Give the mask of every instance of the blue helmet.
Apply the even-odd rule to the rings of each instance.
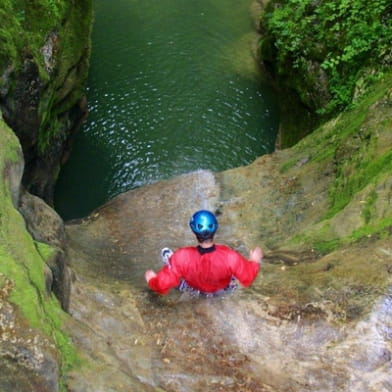
[[[218,228],[218,223],[216,218],[214,214],[209,211],[205,210],[200,210],[195,213],[191,218],[190,222],[189,222],[191,229],[196,236],[203,239],[208,239],[213,237]]]

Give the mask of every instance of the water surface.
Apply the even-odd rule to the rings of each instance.
[[[252,56],[252,48],[256,39],[249,11],[251,0],[94,0],[95,18],[91,63],[87,93],[90,111],[88,120],[76,139],[71,157],[60,174],[55,196],[55,207],[64,219],[82,217],[117,194],[127,190],[200,168],[218,171],[247,164],[262,154],[273,150],[277,127],[276,109],[271,92],[260,80],[257,65]]]

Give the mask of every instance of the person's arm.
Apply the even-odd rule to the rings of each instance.
[[[145,279],[147,283],[153,278],[157,276],[157,275],[153,270],[149,270],[145,272]]]
[[[249,261],[247,259],[237,252],[235,252],[231,262],[232,264],[231,269],[232,267],[233,274],[239,281],[242,285],[246,287],[251,285],[256,277],[259,271],[261,262],[262,261],[263,253],[260,247],[257,247],[249,252]]]
[[[169,268],[168,266],[164,266],[157,274],[153,270],[149,270],[145,272],[145,278],[150,288],[154,291],[160,294],[167,294],[170,290],[170,289],[178,286],[180,282],[180,276],[176,272],[175,268]]]
[[[250,250],[249,255],[249,260],[252,261],[256,262],[260,264],[261,264],[262,259],[263,257],[263,253],[261,248],[259,247],[254,248],[256,249]]]

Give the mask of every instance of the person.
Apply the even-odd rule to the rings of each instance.
[[[206,210],[200,210],[193,214],[189,223],[191,229],[195,235],[198,242],[198,246],[189,246],[180,248],[173,253],[169,248],[164,248],[161,253],[165,264],[163,268],[157,273],[152,270],[145,271],[145,278],[150,288],[157,293],[164,295],[174,288],[184,291],[190,290],[194,292],[212,295],[230,289],[233,285],[233,279],[237,279],[245,287],[250,286],[258,274],[263,256],[261,248],[257,247],[249,252],[249,260],[233,249],[225,245],[214,243],[214,236],[218,228],[218,223],[214,214]]]

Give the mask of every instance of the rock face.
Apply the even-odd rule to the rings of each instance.
[[[68,310],[69,302],[70,288],[72,273],[66,263],[64,252],[65,240],[65,231],[64,224],[60,216],[41,199],[24,191],[20,197],[19,206],[19,210],[22,214],[26,222],[26,228],[34,240],[51,246],[52,254],[46,260],[47,267],[45,272],[47,289],[48,293],[53,292],[59,300],[61,305],[64,310]]]
[[[20,185],[23,163],[20,147],[10,129],[1,123],[1,192],[0,359],[0,390],[55,391],[62,387],[72,392],[99,391],[249,391],[274,392],[297,391],[386,392],[391,389],[392,318],[391,281],[391,108],[390,78],[362,106],[328,123],[293,148],[259,158],[251,165],[218,173],[199,171],[121,194],[81,221],[70,222],[64,227],[57,215],[40,200],[24,192]],[[190,297],[174,291],[167,297],[159,297],[148,290],[143,278],[145,269],[160,267],[159,252],[163,246],[177,247],[195,242],[187,226],[190,215],[198,208],[209,208],[217,213],[221,228],[216,239],[246,254],[251,246],[260,245],[265,249],[265,261],[260,275],[252,287],[226,296],[211,299]],[[67,314],[62,313],[52,292],[56,291]],[[61,264],[65,254],[72,272]]]
[[[81,221],[69,222],[66,226],[66,253],[76,277],[71,289],[69,332],[90,365],[82,370],[75,370],[68,375],[67,386],[70,391],[125,390],[150,391],[241,391],[271,392],[296,391],[387,392],[392,388],[391,367],[392,344],[391,249],[391,122],[392,103],[389,90],[384,88],[384,93],[375,92],[372,105],[361,107],[325,125],[293,148],[262,157],[249,166],[218,173],[199,171],[121,194]],[[217,213],[220,225],[216,241],[228,244],[246,255],[249,249],[258,244],[265,249],[265,260],[260,275],[252,287],[217,298],[196,298],[173,291],[166,297],[158,296],[148,290],[143,278],[145,269],[160,269],[159,252],[164,245],[174,248],[195,243],[187,224],[189,217],[198,208],[209,208]]]
[[[7,21],[1,24],[7,37],[14,35],[12,46],[4,46],[12,52],[18,52],[18,58],[14,59],[11,53],[7,53],[7,61],[0,60],[0,106],[4,119],[19,138],[23,149],[25,166],[23,182],[28,191],[51,203],[54,185],[60,169],[60,165],[70,147],[72,136],[80,126],[87,113],[87,106],[83,91],[88,69],[90,42],[91,16],[92,11],[91,0],[84,0],[76,2],[41,2],[40,7],[24,4],[3,5],[12,9],[4,10],[4,14],[8,12]]]
[[[390,370],[391,340],[388,334],[392,324],[391,297],[387,295],[373,306],[372,310],[361,320],[347,320],[347,316],[340,313],[328,299],[318,298],[317,287],[313,286],[314,302],[302,303],[295,297],[267,296],[268,274],[274,274],[276,287],[280,287],[279,276],[287,273],[281,268],[285,264],[267,265],[272,256],[267,253],[266,265],[254,286],[220,298],[194,298],[174,292],[167,297],[158,297],[147,290],[142,275],[147,268],[160,268],[158,251],[164,244],[173,247],[193,243],[186,224],[189,213],[205,199],[214,210],[217,206],[214,201],[220,185],[209,172],[199,172],[123,194],[112,201],[81,222],[67,225],[68,254],[77,277],[72,287],[70,313],[74,320],[69,326],[74,342],[94,365],[81,375],[75,371],[69,378],[68,388],[72,391],[114,390],[167,391],[365,391],[386,391],[391,387]],[[388,240],[380,240],[365,249],[361,246],[351,248],[352,256],[360,266],[371,255],[376,255],[380,267],[390,262],[390,246]],[[221,210],[222,229],[218,239],[242,250],[247,248],[246,244],[232,238],[237,234],[223,228],[238,220],[238,210]],[[342,251],[318,259],[317,264],[344,263],[349,257]],[[185,196],[198,186],[200,180],[205,184],[209,184],[198,200],[188,200]],[[182,218],[184,231],[171,218],[174,211]]]
[[[45,261],[46,257],[51,258],[54,250],[43,243],[34,242],[27,230],[21,214],[16,210],[22,193],[21,180],[23,169],[23,158],[21,149],[15,134],[0,120],[0,236],[1,240],[0,245],[0,391],[40,391],[55,392],[59,390],[60,365],[59,356],[54,335],[59,339],[62,335],[58,326],[58,306],[51,292],[51,287],[45,287],[44,273],[52,274]]]
[[[3,116],[22,142],[24,153],[11,129],[0,120],[0,390],[27,392],[67,390],[71,391],[224,392],[306,392],[386,392],[391,390],[392,316],[391,283],[392,279],[391,216],[392,184],[391,125],[391,77],[389,73],[355,110],[341,114],[292,148],[259,158],[249,166],[218,173],[199,171],[121,194],[81,221],[69,222],[65,227],[56,213],[30,190],[50,201],[52,184],[58,170],[58,164],[68,147],[68,139],[86,110],[79,89],[86,70],[91,4],[88,0],[73,2],[39,2],[53,17],[48,25],[42,25],[41,7],[26,7],[27,14],[18,11],[19,2],[5,2],[8,17],[0,25],[17,28],[13,38],[23,37],[23,22],[39,34],[25,33],[36,42],[21,39],[14,49],[17,54],[0,52],[0,103]],[[218,298],[200,298],[174,292],[163,298],[149,292],[142,276],[147,268],[160,269],[159,252],[163,246],[178,247],[195,242],[187,226],[190,215],[199,207],[216,211],[221,226],[216,239],[246,254],[251,246],[262,245],[266,255],[261,274],[252,287]],[[26,159],[24,178],[27,191],[20,185]]]

